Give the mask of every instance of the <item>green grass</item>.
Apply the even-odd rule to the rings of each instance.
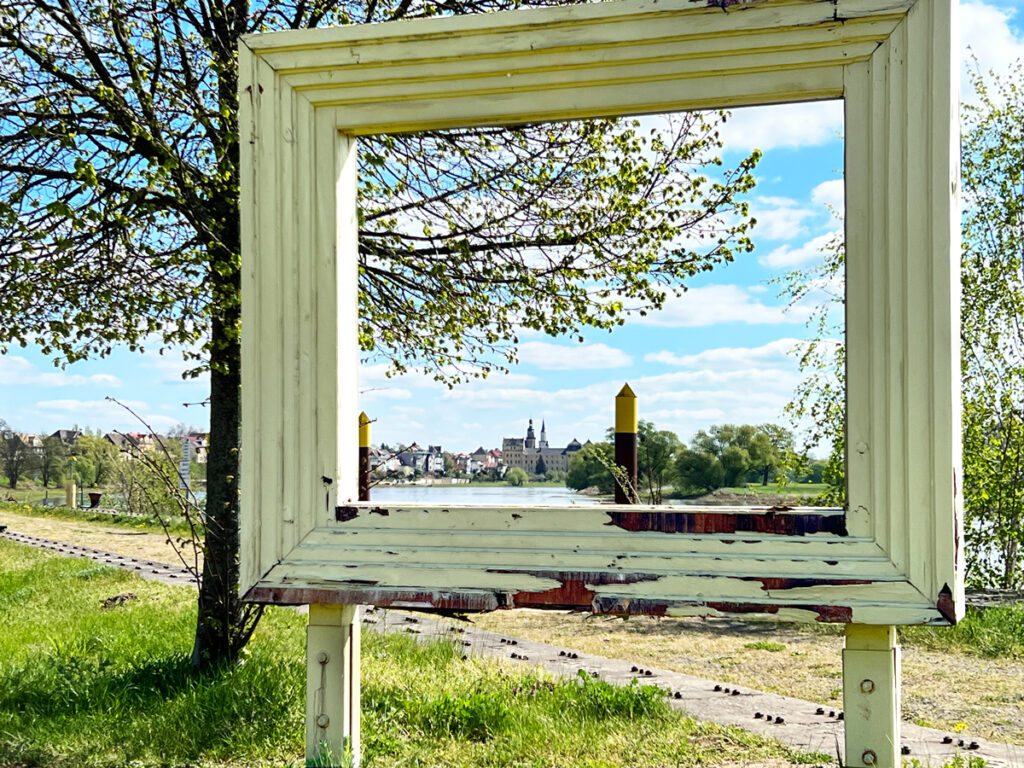
[[[65,492],[63,488],[53,488],[45,489],[36,485],[27,485],[23,485],[15,489],[7,487],[0,488],[0,499],[13,498],[15,502],[35,504],[41,502],[46,498],[55,499],[62,503],[65,498]],[[102,491],[106,489],[84,489],[85,493],[96,490]]]
[[[65,507],[46,507],[23,503],[0,502],[0,511],[26,516],[76,522],[88,522],[146,532],[163,533],[163,528],[154,520],[115,514],[95,512],[87,509],[72,509]],[[168,519],[168,528],[172,533],[188,535],[189,529],[182,516]]]
[[[1024,605],[979,608],[969,606],[965,618],[953,628],[912,626],[899,628],[900,643],[936,650],[954,650],[988,658],[1008,657],[1013,658],[1024,658]]]
[[[757,641],[743,644],[745,648],[756,650],[762,650],[772,652],[780,652],[786,650],[787,646],[781,643],[770,641]]]
[[[824,484],[800,483],[791,483],[780,490],[776,483],[770,482],[766,487],[758,483],[753,483],[742,486],[725,487],[715,490],[719,493],[730,493],[739,496],[747,496],[753,500],[767,496],[787,496],[796,499],[809,501],[818,497],[827,490],[828,486]],[[677,489],[669,487],[663,490],[665,498],[674,498],[693,499],[705,495],[705,491],[695,491],[691,489]]]
[[[965,617],[955,627],[905,626],[898,627],[898,635],[901,645],[931,650],[962,653],[985,658],[1024,658],[1024,605],[1005,606],[981,608],[968,606]],[[844,626],[839,624],[820,624],[809,623],[796,625],[805,631],[817,634],[837,635],[844,633]]]
[[[0,541],[0,712],[0,766],[111,767],[300,765],[303,746],[304,617],[283,609],[269,611],[253,639],[243,663],[199,676],[188,663],[195,620],[194,595],[188,590],[139,580],[124,571]],[[500,768],[650,768],[780,759],[796,763],[821,761],[736,729],[703,724],[677,716],[657,689],[640,686],[621,688],[587,678],[557,680],[540,671],[516,670],[473,657],[463,661],[461,647],[441,641],[421,646],[404,632],[383,637],[369,631],[363,633],[363,746],[365,768],[432,766]],[[138,597],[111,609],[100,608],[103,599],[129,591]]]

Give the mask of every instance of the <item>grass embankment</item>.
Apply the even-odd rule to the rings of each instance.
[[[8,513],[33,518],[97,524],[153,533],[163,533],[163,529],[157,521],[150,519],[85,509],[72,509],[64,506],[48,507],[24,503],[0,502],[0,513]],[[176,516],[167,520],[168,529],[171,533],[187,535],[190,529],[182,516]]]
[[[634,617],[627,620],[535,611],[489,613],[474,620],[484,629],[573,648],[588,653],[625,659],[642,665],[688,673],[724,683],[733,683],[842,708],[842,625],[777,624],[739,621]],[[903,718],[952,732],[962,730],[997,741],[1024,744],[1024,696],[1019,687],[1024,675],[1024,605],[970,610],[966,618],[955,628],[927,627],[901,627]]]
[[[138,579],[124,571],[0,541],[0,760],[0,766],[259,766],[301,764],[304,690],[304,618],[285,609],[269,611],[253,639],[244,663],[200,676],[190,670],[189,657],[195,620],[192,592]],[[545,674],[474,658],[462,660],[462,649],[444,641],[420,647],[410,635],[363,633],[363,737],[365,766],[489,766],[593,768],[801,763],[813,759],[739,730],[701,724],[677,716],[656,688],[617,688],[593,679],[558,681]],[[101,601],[130,592],[134,596],[106,609]]]
[[[0,500],[11,501],[15,503],[24,503],[35,504],[42,503],[45,499],[54,500],[62,504],[66,496],[63,488],[43,488],[36,485],[23,485],[15,489],[7,487],[0,488]],[[83,495],[92,492],[105,492],[106,488],[87,488],[82,490]]]
[[[757,504],[764,499],[774,499],[780,497],[787,497],[802,501],[814,501],[828,490],[828,485],[821,483],[791,483],[781,488],[773,482],[767,485],[755,484],[719,488],[709,493],[669,487],[664,490],[665,498],[696,500],[706,499],[711,500],[718,498],[727,499],[730,503],[741,504],[747,503]]]

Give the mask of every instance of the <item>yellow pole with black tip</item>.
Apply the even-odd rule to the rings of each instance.
[[[637,501],[636,489],[638,485],[638,419],[637,398],[627,382],[615,398],[615,434],[614,457],[615,463],[624,475],[624,482],[617,479],[615,485],[615,502],[619,504],[631,504]]]
[[[370,501],[371,458],[370,453],[370,419],[364,411],[359,414],[359,466],[358,481],[359,501]]]

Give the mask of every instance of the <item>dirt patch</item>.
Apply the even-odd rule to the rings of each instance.
[[[640,665],[688,673],[724,683],[735,683],[774,693],[798,697],[836,709],[842,709],[841,628],[807,628],[796,625],[721,620],[591,617],[581,614],[522,609],[472,617],[481,629],[577,649],[583,652],[635,661]],[[903,647],[903,719],[953,732],[958,729],[996,741],[1024,745],[1024,696],[1019,687],[1024,675],[1024,663],[1012,660],[979,658],[960,653],[947,653]]]
[[[0,525],[6,525],[12,530],[31,535],[149,560],[175,565],[182,564],[164,535],[122,527],[106,526],[97,523],[60,520],[42,517],[23,516],[0,510]]]

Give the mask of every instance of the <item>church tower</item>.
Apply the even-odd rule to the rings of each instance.
[[[524,446],[527,449],[534,449],[536,446],[536,438],[532,420],[530,418]]]
[[[546,435],[546,424],[542,419],[542,425],[540,433],[538,448],[544,449],[549,447],[548,442]]]

